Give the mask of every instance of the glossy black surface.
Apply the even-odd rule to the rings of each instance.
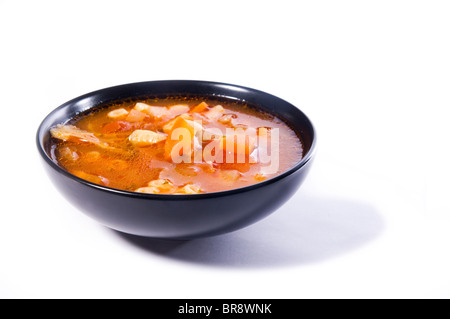
[[[37,145],[48,175],[59,190],[70,202],[82,211],[106,226],[119,231],[136,235],[158,238],[189,239],[227,233],[247,226],[271,214],[289,199],[298,189],[310,168],[315,142],[315,131],[309,119],[297,108],[284,100],[258,90],[222,83],[198,81],[156,81],[128,84],[99,90],[77,98],[62,105],[47,116],[39,128],[37,135]],[[227,97],[246,101],[283,119],[300,134],[305,151],[302,161],[286,173],[264,182],[244,188],[217,193],[190,195],[161,195],[136,193],[113,189],[88,182],[72,175],[61,168],[50,159],[50,128],[57,124],[62,124],[80,113],[105,103],[132,97],[175,95],[188,95]]]

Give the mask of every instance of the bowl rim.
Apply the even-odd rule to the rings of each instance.
[[[147,199],[186,200],[200,199],[227,196],[250,191],[275,183],[293,174],[302,168],[311,161],[315,153],[317,136],[315,127],[309,118],[303,111],[294,105],[274,95],[260,90],[238,85],[220,82],[196,80],[161,80],[159,81],[151,81],[135,82],[108,87],[93,91],[69,100],[53,110],[43,119],[38,128],[36,136],[37,147],[40,154],[46,163],[58,173],[86,186],[102,191],[128,197]],[[44,149],[40,136],[44,129],[44,125],[53,114],[64,108],[76,102],[95,95],[100,94],[105,91],[115,90],[136,85],[140,85],[171,84],[171,83],[186,84],[193,84],[219,86],[226,86],[272,97],[297,109],[308,123],[311,128],[311,146],[307,153],[292,167],[286,171],[267,180],[247,186],[234,189],[216,192],[193,194],[149,194],[123,190],[97,184],[87,181],[72,174],[55,163],[50,157]],[[92,108],[98,106],[90,106],[86,111]]]

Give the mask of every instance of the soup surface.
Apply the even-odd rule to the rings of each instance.
[[[123,190],[157,194],[192,194],[216,192],[239,188],[255,184],[278,175],[288,170],[301,160],[303,153],[302,143],[297,135],[286,123],[270,114],[259,111],[258,108],[234,100],[201,98],[165,98],[134,101],[123,101],[101,107],[96,111],[79,116],[65,125],[59,125],[51,129],[52,141],[52,157],[60,166],[72,174],[94,183]]]

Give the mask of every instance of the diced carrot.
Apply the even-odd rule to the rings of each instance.
[[[169,133],[165,146],[165,154],[166,158],[174,160],[175,157],[182,156],[191,156],[192,154],[183,154],[182,155],[181,151],[186,151],[190,148],[191,153],[192,153],[193,149],[192,144],[195,132],[194,122],[186,120],[182,117],[178,117],[174,123]],[[180,133],[180,136],[176,135],[175,137],[174,133]],[[173,152],[178,150],[178,154]],[[177,130],[181,128],[183,130]],[[182,143],[179,145],[177,144]]]
[[[173,119],[163,126],[163,131],[167,134],[169,134],[171,131],[177,119],[176,117],[175,119]],[[188,114],[183,114],[179,116],[182,117],[187,120],[192,120],[192,116]]]
[[[259,181],[257,182],[265,181],[267,179],[265,175],[263,173],[259,173],[254,176],[255,180]]]
[[[197,105],[188,112],[191,113],[200,113],[204,111],[208,108],[208,104],[205,102],[201,102],[201,103]]]

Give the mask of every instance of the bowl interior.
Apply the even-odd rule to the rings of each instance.
[[[315,131],[311,122],[303,112],[293,105],[273,95],[253,89],[229,84],[203,81],[189,81],[178,80],[174,81],[156,81],[127,84],[95,91],[74,99],[60,106],[46,117],[39,128],[37,138],[38,147],[41,154],[48,163],[58,170],[64,170],[51,160],[50,128],[58,124],[64,124],[79,115],[92,109],[118,100],[174,96],[201,96],[213,98],[224,98],[243,101],[256,106],[262,110],[272,114],[285,121],[299,136],[302,142],[304,151],[302,160],[284,174],[297,170],[310,160],[314,149],[315,139]]]

